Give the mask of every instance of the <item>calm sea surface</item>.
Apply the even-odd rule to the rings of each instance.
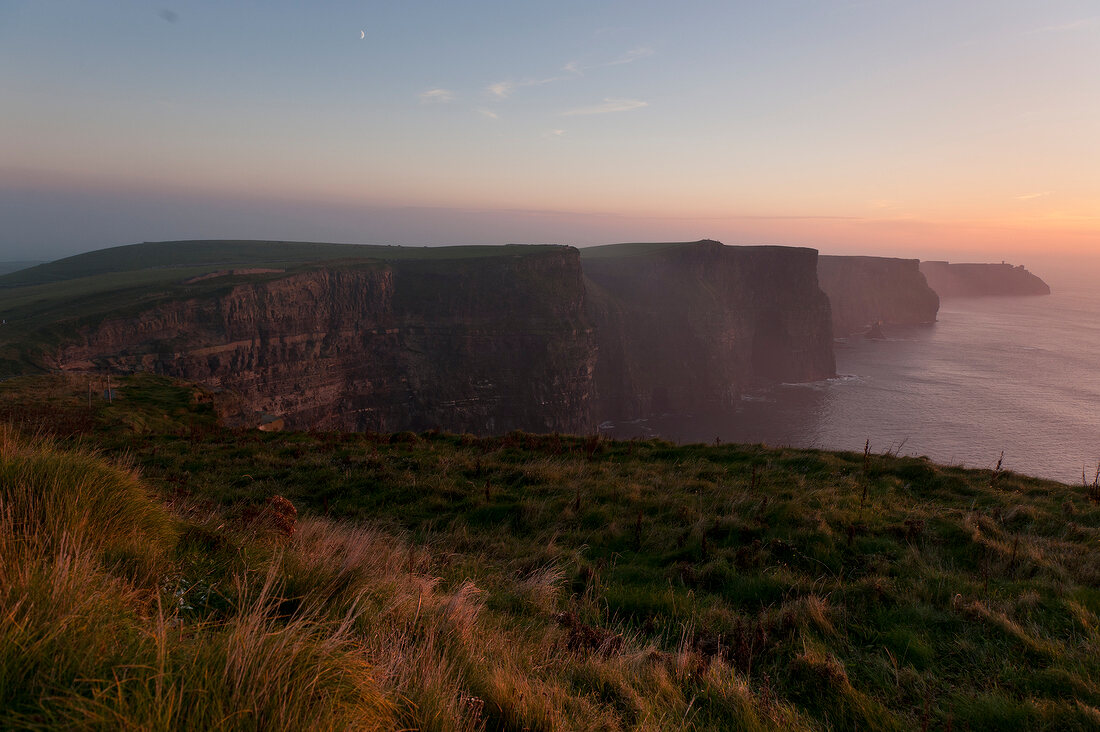
[[[1100,458],[1100,295],[1092,292],[1058,292],[1048,297],[1001,297],[943,300],[935,325],[889,328],[884,342],[854,337],[836,344],[838,378],[810,384],[784,385],[746,395],[736,409],[721,414],[669,416],[659,419],[616,424],[611,432],[617,437],[656,436],[680,442],[729,441],[861,451],[869,438],[873,452],[897,451],[905,455],[925,455],[940,463],[992,468],[1004,451],[1004,469],[1079,484],[1083,468],[1092,481]]]

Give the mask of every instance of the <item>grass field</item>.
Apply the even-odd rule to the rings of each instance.
[[[580,250],[583,259],[607,259],[647,255],[682,246],[699,243],[697,242],[654,242],[650,243],[624,243],[585,247]]]
[[[234,240],[196,240],[189,241],[150,242],[102,249],[54,261],[0,277],[0,289],[46,284],[113,273],[191,268],[209,271],[233,267],[285,267],[332,260],[374,259],[387,261],[463,259],[523,254],[554,248],[550,246],[526,246],[522,245],[490,246],[415,247],[297,242]],[[165,278],[172,277],[171,273],[165,272]]]
[[[264,433],[221,429],[203,392],[154,377],[129,377],[110,405],[78,377],[21,378],[0,384],[0,413],[18,426],[3,436],[5,536],[34,535],[35,554],[0,552],[5,591],[0,611],[27,620],[5,624],[0,645],[0,726],[56,727],[78,718],[102,719],[100,726],[167,727],[196,723],[250,729],[288,721],[333,729],[353,718],[382,729],[1094,729],[1100,724],[1100,491],[996,472],[943,467],[922,459],[737,445],[683,445],[520,434],[491,438],[438,434]],[[125,498],[104,503],[81,475],[115,475]],[[97,522],[116,519],[95,506],[118,504],[131,531],[104,530]],[[39,480],[13,479],[30,464],[63,466]],[[28,509],[46,490],[63,510]],[[60,597],[83,602],[83,627]]]

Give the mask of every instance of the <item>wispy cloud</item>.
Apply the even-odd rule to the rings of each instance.
[[[476,111],[480,114],[488,118],[493,119],[499,119],[499,114],[498,114],[492,110],[485,108],[477,108]]]
[[[563,70],[569,73],[577,75],[583,75],[585,71],[595,69],[628,64],[633,62],[653,55],[655,50],[650,47],[639,47],[630,50],[616,58],[607,61],[591,64],[584,64],[579,61],[571,61],[563,66]]]
[[[509,97],[516,87],[515,83],[510,81],[501,81],[489,85],[486,90],[489,94],[502,99]]]
[[[597,105],[572,109],[559,113],[563,116],[595,115],[619,112],[626,112],[642,108],[648,106],[647,102],[639,100],[615,98],[605,98],[602,103]]]
[[[1046,197],[1052,195],[1055,191],[1044,191],[1035,193],[1020,195],[1015,197],[1016,200],[1031,200]]]
[[[582,75],[588,70],[619,65],[628,64],[645,57],[650,56],[655,52],[649,47],[638,47],[608,61],[592,64],[584,64],[579,61],[570,61],[561,68],[566,74],[537,78],[528,78],[520,80],[508,79],[489,84],[485,89],[486,93],[497,99],[507,99],[519,89],[540,86],[570,79]]]
[[[565,129],[552,129],[547,132],[547,137],[561,137],[565,135]]]
[[[654,51],[651,47],[638,47],[627,52],[621,56],[603,65],[607,66],[611,66],[627,64],[646,57],[653,55]]]
[[[1096,25],[1100,20],[1100,16],[1093,16],[1074,20],[1063,23],[1046,26],[1035,29],[1032,33],[1054,33],[1075,31],[1084,29]]]
[[[517,81],[509,80],[497,82],[489,85],[485,90],[491,95],[500,99],[505,99],[512,95],[518,88],[533,87],[540,86],[567,79],[567,76],[555,76],[535,79],[528,79]]]
[[[432,88],[420,93],[418,96],[421,102],[425,104],[438,103],[448,103],[454,101],[456,95],[452,91],[442,88]]]

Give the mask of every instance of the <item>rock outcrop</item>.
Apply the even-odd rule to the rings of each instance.
[[[819,379],[834,374],[829,302],[818,286],[816,250],[782,247],[732,247],[705,241],[685,244],[616,245],[579,251],[568,247],[471,247],[446,250],[364,247],[365,257],[296,263],[289,255],[309,256],[311,244],[280,245],[247,268],[229,244],[224,253],[207,243],[177,248],[189,259],[177,279],[160,246],[148,244],[137,250],[155,264],[156,286],[95,294],[98,309],[66,323],[51,352],[53,366],[68,369],[108,368],[115,372],[150,371],[197,382],[221,392],[241,424],[269,429],[416,430],[498,433],[512,430],[589,432],[602,420],[728,405],[755,384]],[[81,263],[64,261],[33,275],[57,291]],[[93,256],[107,269],[127,259],[121,251]],[[246,242],[245,255],[262,254],[262,248]]]
[[[964,263],[954,264],[944,261],[925,261],[920,263],[920,268],[932,288],[942,297],[966,297],[1000,295],[1050,295],[1051,289],[1042,279],[1027,271],[1023,265],[1015,266],[1005,263]]]
[[[596,368],[597,412],[601,418],[619,419],[677,410],[695,410],[731,405],[745,388],[760,382],[816,380],[835,374],[828,300],[817,285],[816,250],[786,247],[730,247],[711,240],[681,244],[626,244],[582,249],[582,263],[588,286],[589,306],[599,339],[599,355]]]
[[[840,337],[863,332],[875,324],[889,325],[930,323],[936,320],[939,307],[939,296],[929,286],[920,270],[918,260],[863,256],[823,256],[818,257],[818,276],[821,288],[827,295],[831,305],[833,334]]]
[[[253,411],[279,415],[289,428],[399,431],[434,428],[485,433],[514,430],[583,432],[592,429],[591,400],[596,349],[594,334],[584,311],[584,293],[578,252],[567,247],[543,248],[528,254],[517,247],[502,256],[364,263],[298,272],[260,282],[234,284],[217,295],[169,300],[137,314],[109,318],[80,332],[79,343],[60,349],[57,363],[67,368],[106,367],[121,371],[148,370],[231,390]]]

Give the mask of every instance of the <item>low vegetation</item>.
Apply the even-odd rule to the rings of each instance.
[[[439,434],[264,433],[220,428],[205,393],[153,377],[128,377],[109,403],[86,377],[19,378],[0,384],[0,414],[13,424],[0,438],[0,728],[608,729],[1096,729],[1100,724],[1100,509],[1093,491],[997,471],[971,471],[886,455],[727,445],[710,446],[514,434],[492,438]]]

